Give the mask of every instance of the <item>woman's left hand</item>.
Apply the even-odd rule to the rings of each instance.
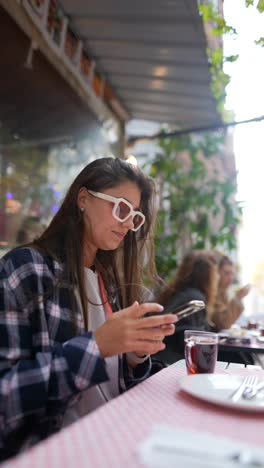
[[[154,339],[157,343],[158,342],[162,343],[165,337],[168,336],[173,335],[175,331],[175,325],[173,324],[169,324],[167,325],[161,325],[158,330],[156,336],[152,338]],[[136,356],[141,357],[145,355],[146,354],[142,351],[143,352],[135,352]],[[148,354],[156,354],[151,352]]]
[[[115,313],[94,331],[96,341],[101,353],[104,357],[131,352],[137,353],[139,355],[154,354],[166,348],[162,340],[168,335],[172,335],[175,330],[174,324],[177,320],[176,314],[159,314],[164,309],[159,304],[153,303],[138,304],[136,301],[132,306],[126,308]],[[152,316],[145,316],[151,311]]]

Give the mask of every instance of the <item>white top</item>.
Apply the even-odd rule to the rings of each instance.
[[[66,410],[63,422],[63,427],[67,426],[81,417],[89,413],[109,400],[119,395],[119,362],[118,355],[116,355],[111,357],[105,358],[106,364],[106,370],[110,380],[90,388],[80,394],[80,399]],[[88,309],[88,316],[89,330],[93,331],[105,322],[106,318],[106,312],[101,297],[98,279],[98,274],[90,269],[85,268],[85,286],[88,298],[89,298]],[[80,305],[80,298],[78,293],[76,290],[76,297]]]

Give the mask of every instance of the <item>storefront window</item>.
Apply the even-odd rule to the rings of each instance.
[[[106,156],[113,156],[110,145],[105,138],[103,130],[97,134],[97,140],[90,138],[70,144],[44,146],[22,142],[12,136],[5,138],[1,132],[0,151],[0,257],[8,250],[13,247],[30,241],[39,235],[48,224],[59,208],[66,191],[72,181],[84,166],[94,159]]]

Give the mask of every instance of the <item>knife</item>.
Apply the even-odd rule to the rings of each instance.
[[[232,399],[232,401],[237,402],[241,397],[246,387],[248,379],[248,377],[246,377],[238,387],[239,388],[236,388],[234,392],[230,395],[230,399]]]

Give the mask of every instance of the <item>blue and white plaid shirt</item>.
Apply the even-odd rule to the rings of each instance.
[[[60,282],[62,267],[59,263],[35,250],[27,247],[21,247],[6,254],[0,261],[0,460],[18,452],[25,443],[29,446],[51,434],[60,428],[65,410],[82,391],[95,384],[108,380],[104,360],[101,356],[92,332],[85,332],[82,315],[74,296],[67,285]],[[149,360],[135,368],[133,372],[128,367],[124,358],[120,366],[120,391],[123,391],[149,376],[150,366]],[[76,326],[72,323],[72,313],[73,303]]]

